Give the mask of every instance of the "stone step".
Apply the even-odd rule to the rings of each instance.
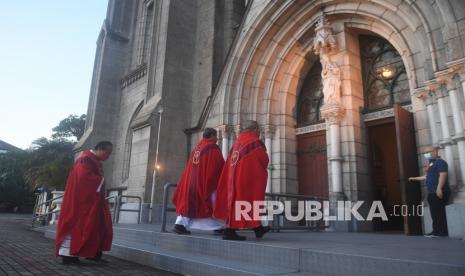
[[[296,270],[302,273],[329,275],[439,275],[465,275],[465,266],[441,262],[421,261],[411,258],[400,258],[385,257],[382,253],[378,256],[367,251],[360,250],[350,253],[334,250],[328,250],[282,246],[264,244],[268,239],[262,240],[256,240],[251,232],[247,233],[241,232],[249,239],[245,242],[223,241],[220,237],[204,232],[193,233],[193,235],[179,235],[171,233],[161,233],[154,231],[153,238],[156,247],[161,249],[175,252],[180,251],[217,257],[240,262],[252,262],[257,265],[274,266]],[[127,231],[132,231],[128,228],[119,230],[124,237]],[[379,252],[386,249],[379,248]]]
[[[144,265],[150,266],[173,272],[189,275],[215,276],[220,275],[236,275],[241,276],[248,275],[292,275],[298,270],[266,265],[259,265],[253,262],[246,262],[234,260],[208,255],[201,254],[179,250],[169,250],[159,248],[153,245],[130,242],[117,242],[113,244],[112,249],[109,254],[113,256]],[[304,275],[318,275],[316,274],[301,274]]]
[[[147,265],[190,275],[218,275],[222,273],[226,275],[264,275],[271,274],[296,275],[465,275],[465,262],[462,257],[465,247],[465,243],[446,239],[431,239],[393,235],[318,233],[298,233],[270,234],[262,240],[256,240],[251,232],[240,233],[247,236],[249,240],[242,242],[221,240],[221,236],[214,236],[210,233],[203,232],[185,236],[172,233],[159,233],[159,227],[150,225],[114,225],[114,246],[110,254]],[[54,229],[47,229],[44,234],[50,238],[55,238]]]
[[[224,241],[221,236],[215,236],[211,234],[205,234],[193,233],[193,235],[179,235],[172,233],[155,233],[155,245],[160,248],[168,250],[181,250],[188,252],[220,257],[222,258],[246,262],[252,262],[259,265],[266,265],[275,266],[293,269],[298,269],[299,265],[299,249],[280,246],[279,247],[262,244],[254,237],[253,233],[239,233],[247,237],[247,241]]]
[[[366,255],[347,254],[308,249],[301,249],[299,271],[303,272],[320,273],[326,275],[358,275],[362,276],[377,275],[416,275],[423,276],[427,275],[431,276],[444,275],[453,276],[465,275],[465,266],[441,263],[424,262],[412,260],[388,258]],[[428,255],[428,252],[423,253]]]
[[[134,227],[130,227],[123,225],[115,225],[113,229],[113,240],[144,243],[148,243],[154,245],[155,243],[155,233],[159,229],[137,229]]]

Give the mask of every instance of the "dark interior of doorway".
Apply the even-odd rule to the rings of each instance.
[[[388,217],[388,221],[383,221],[380,219],[375,219],[373,222],[374,231],[391,232],[397,232],[402,233],[404,229],[402,216],[393,216],[394,212],[394,206],[402,204],[402,198],[400,180],[398,157],[398,153],[396,141],[396,133],[395,124],[393,119],[388,118],[384,120],[379,121],[369,126],[368,125],[369,148],[369,157],[371,184],[373,195],[373,200],[377,200],[381,201]],[[395,211],[400,213],[400,210]]]

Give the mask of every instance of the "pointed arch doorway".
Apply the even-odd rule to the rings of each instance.
[[[397,50],[386,40],[374,34],[359,36],[362,75],[365,107],[363,112],[367,136],[369,174],[373,199],[381,202],[386,212],[389,216],[387,221],[373,220],[373,231],[396,231],[411,235],[421,234],[421,218],[416,208],[421,204],[421,191],[418,183],[408,183],[408,177],[418,175],[418,169],[416,143],[413,114],[407,110],[411,104],[409,84],[404,64]]]

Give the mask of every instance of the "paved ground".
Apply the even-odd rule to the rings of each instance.
[[[45,275],[49,276],[54,275],[161,275],[178,275],[172,273],[155,269],[126,261],[109,256],[103,256],[109,263],[105,264],[99,264],[84,260],[80,266],[61,265],[61,259],[54,257],[54,241],[44,237],[43,233],[35,232],[30,229],[30,223],[29,216],[4,214],[0,214],[0,275]]]

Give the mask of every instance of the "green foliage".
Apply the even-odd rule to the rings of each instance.
[[[84,115],[79,116],[75,115],[70,115],[58,123],[60,124],[52,129],[53,132],[52,137],[54,139],[60,139],[74,137],[77,141],[81,138],[84,133],[86,115],[82,114]]]
[[[33,187],[45,185],[51,189],[63,190],[68,173],[73,164],[74,156],[73,149],[74,143],[64,139],[54,139],[50,140],[43,137],[34,141],[28,157],[24,177],[26,183]]]
[[[18,206],[22,204],[24,199],[29,195],[31,191],[31,187],[25,183],[23,178],[24,172],[24,165],[27,159],[27,153],[22,151],[12,151],[6,153],[0,154],[0,202],[12,206]]]
[[[74,115],[70,115],[69,117],[61,121],[57,127],[53,128],[52,140],[43,137],[34,141],[29,149],[25,151],[19,150],[0,154],[0,205],[15,206],[19,206],[29,199],[34,189],[41,186],[47,186],[49,190],[63,190],[66,183],[68,173],[72,167],[74,159],[73,147],[75,142],[66,138],[73,137],[78,139],[82,136],[84,129],[85,115],[78,116]]]

